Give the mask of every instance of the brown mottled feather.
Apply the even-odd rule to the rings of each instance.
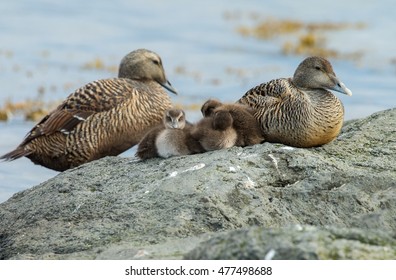
[[[276,79],[266,83],[261,84],[249,90],[238,102],[247,105],[256,111],[254,115],[260,124],[266,141],[282,143],[287,145],[299,147],[311,147],[323,145],[333,140],[339,133],[343,123],[344,109],[341,101],[328,89],[339,91],[346,94],[351,95],[350,90],[345,87],[336,77],[330,63],[325,59],[317,57],[309,57],[300,64],[292,78]]]
[[[62,171],[105,156],[117,155],[137,144],[146,132],[152,127],[160,123],[164,112],[171,107],[170,99],[163,87],[175,92],[166,79],[159,56],[151,51],[141,49],[130,53],[121,60],[119,77],[94,81],[82,87],[74,92],[52,112],[43,118],[27,135],[22,143],[13,151],[1,157],[1,159],[12,160],[25,156],[32,160],[33,162],[55,170]]]
[[[138,85],[134,85],[127,79],[116,78],[114,79],[100,80],[94,81],[80,88],[73,93],[61,104],[52,112],[41,120],[28,134],[26,138],[22,144],[26,144],[32,140],[43,135],[49,135],[56,132],[62,132],[67,133],[72,131],[78,124],[87,119],[91,115],[108,111],[120,105],[125,101],[132,97],[133,92]],[[136,93],[134,98],[138,97]]]

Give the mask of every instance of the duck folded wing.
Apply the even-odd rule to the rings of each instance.
[[[271,100],[271,98],[280,99],[282,99],[289,94],[290,90],[287,79],[276,79],[270,81],[266,83],[263,83],[247,91],[244,95],[239,101],[239,103],[243,103],[250,106],[255,105],[259,102],[267,99]]]
[[[73,93],[61,104],[53,111],[47,115],[36,125],[32,129],[26,136],[21,145],[23,145],[42,135],[49,135],[57,132],[61,132],[65,134],[71,133],[76,126],[92,115],[110,110],[123,103],[128,98],[134,94],[135,90],[128,82],[123,79],[111,79],[92,82],[77,90]]]

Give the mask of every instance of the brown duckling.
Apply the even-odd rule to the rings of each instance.
[[[240,104],[224,104],[217,100],[210,99],[204,103],[201,109],[203,116],[208,117],[217,112],[221,111],[225,111],[229,112],[233,120],[232,124],[237,134],[237,139],[234,146],[239,146],[243,147],[261,143],[265,140],[262,134],[261,129],[259,124],[254,116],[254,110],[246,105]]]
[[[238,135],[236,130],[234,129],[233,124],[234,121],[229,111],[223,110],[219,110],[221,111],[214,112],[209,116],[205,117],[198,122],[193,128],[191,134],[194,139],[199,142],[205,151],[210,151],[228,148],[233,147],[238,139]]]
[[[137,156],[142,159],[146,159],[156,157],[160,157],[167,158],[173,156],[186,155],[199,153],[204,151],[199,142],[192,138],[190,133],[193,126],[185,120],[185,113],[183,110],[175,109],[166,110],[163,120],[163,124],[155,127],[146,134],[140,142],[138,148],[136,155]]]

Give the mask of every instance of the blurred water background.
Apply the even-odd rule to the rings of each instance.
[[[207,98],[214,97],[223,101],[234,102],[249,88],[274,78],[291,76],[300,61],[308,55],[304,45],[316,44],[328,55],[337,75],[353,92],[353,97],[338,94],[345,106],[346,119],[360,118],[380,110],[396,107],[396,20],[393,0],[355,0],[343,1],[327,0],[315,1],[274,0],[266,1],[256,0],[240,1],[218,0],[184,1],[172,0],[162,1],[146,0],[80,1],[26,0],[10,1],[0,0],[0,108],[8,104],[37,100],[47,105],[51,101],[58,103],[79,87],[93,80],[116,76],[119,62],[124,55],[137,48],[151,49],[161,55],[168,78],[179,92],[178,96],[172,96],[174,103],[187,109],[187,118],[194,122],[200,117],[199,107]],[[25,158],[12,162],[0,162],[0,203],[16,192],[38,184],[56,175],[54,171],[33,164]],[[15,148],[36,122],[25,120],[24,114],[13,113],[6,121],[0,121],[0,155]],[[121,156],[133,157],[135,149],[131,149]],[[256,28],[263,22],[265,27],[274,33]],[[281,23],[285,23],[285,29],[277,29]]]

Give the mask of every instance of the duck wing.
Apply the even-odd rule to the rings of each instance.
[[[252,88],[245,93],[243,97],[241,97],[237,102],[248,105],[253,108],[260,107],[261,102],[266,102],[271,101],[273,102],[277,100],[281,100],[290,95],[290,89],[292,85],[290,79],[280,78],[282,79],[275,79]]]
[[[76,126],[92,115],[109,110],[119,105],[136,92],[131,82],[127,79],[113,78],[115,79],[109,79],[93,81],[78,89],[73,93],[53,111],[47,115],[36,125],[32,129],[26,136],[20,146],[23,146],[34,139],[43,135],[49,135],[56,132],[61,132],[65,134],[71,133]]]

